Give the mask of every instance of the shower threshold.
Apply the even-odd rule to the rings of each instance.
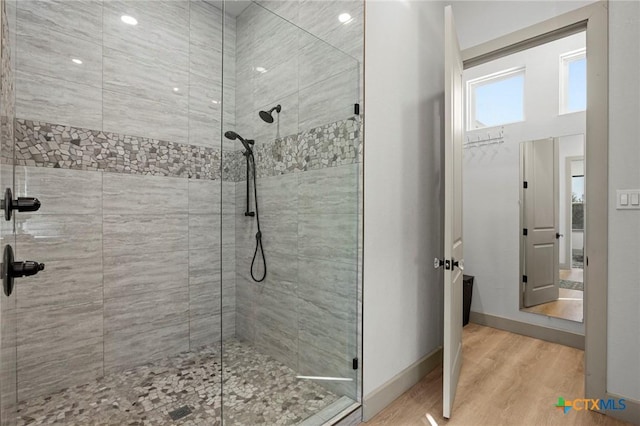
[[[297,379],[295,371],[255,349],[252,345],[228,338],[223,345],[224,386],[221,390],[221,357],[219,345],[205,347],[143,365],[130,370],[107,375],[89,383],[72,387],[53,394],[34,398],[18,403],[18,425],[43,425],[47,424],[84,425],[217,425],[223,415],[225,425],[284,425],[297,424],[325,410],[329,406],[340,404],[340,397],[311,381]],[[224,407],[222,403],[221,392],[224,392]]]

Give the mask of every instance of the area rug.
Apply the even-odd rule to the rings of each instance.
[[[560,280],[560,288],[584,291],[584,287],[583,282],[580,282],[568,280]]]

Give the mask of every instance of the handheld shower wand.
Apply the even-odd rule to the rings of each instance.
[[[239,140],[243,145],[248,154],[252,154],[253,152],[251,146],[254,145],[255,141],[254,140],[246,139],[242,138],[240,135],[233,131],[228,131],[224,134],[227,139],[234,140]]]
[[[250,269],[250,273],[253,280],[257,282],[262,282],[266,278],[267,270],[267,266],[263,248],[258,205],[256,182],[256,170],[255,159],[251,146],[255,144],[255,140],[245,139],[233,131],[228,131],[224,134],[227,139],[234,140],[239,140],[243,145],[245,149],[244,155],[246,159],[246,201],[247,205],[245,213],[245,216],[256,217],[257,232],[256,235],[256,244]],[[256,278],[253,271],[254,266],[258,252],[260,250],[263,266],[263,274],[261,278]],[[249,188],[250,182],[250,170],[252,171],[253,179],[254,200],[255,212],[250,212],[249,204],[250,192]]]

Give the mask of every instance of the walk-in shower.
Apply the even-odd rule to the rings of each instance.
[[[31,196],[41,201],[38,211],[13,211],[12,221],[0,220],[0,247],[11,245],[17,260],[31,259],[47,266],[36,275],[18,278],[9,297],[0,290],[0,425],[178,424],[241,425],[320,423],[355,406],[360,399],[359,288],[359,252],[361,153],[360,121],[354,112],[360,101],[360,64],[362,57],[362,2],[221,2],[205,0],[1,0],[0,126],[0,193],[10,188],[15,200]],[[336,18],[347,11],[354,19],[345,25]]]

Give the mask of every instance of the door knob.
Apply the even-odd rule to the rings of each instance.
[[[4,292],[6,296],[10,296],[14,287],[14,278],[34,275],[45,269],[45,264],[33,261],[14,261],[14,255],[12,247],[10,245],[6,245],[4,249],[3,261],[1,268],[1,272]]]
[[[564,237],[564,235],[559,233],[556,233],[556,239],[559,239],[560,237]]]
[[[14,201],[13,196],[11,189],[7,188],[5,191],[5,197],[0,202],[0,208],[4,210],[4,215],[6,220],[9,221],[11,220],[13,210],[16,210],[20,212],[36,211],[40,209],[41,203],[37,198],[29,197],[19,197]]]
[[[437,258],[434,258],[434,264],[433,262],[434,269],[437,269],[444,266],[445,269],[448,270],[450,269],[450,261]]]
[[[464,271],[464,261],[462,260],[457,261],[452,259],[452,263],[453,267],[457,267],[462,271]]]

